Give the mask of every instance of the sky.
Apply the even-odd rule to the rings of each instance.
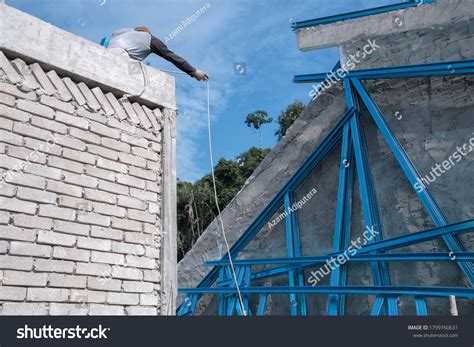
[[[262,128],[264,147],[273,148],[277,140],[274,134],[278,127],[277,120],[280,112],[295,100],[299,100],[307,104],[310,100],[309,93],[311,86],[292,84],[292,77],[297,74],[329,71],[338,60],[337,49],[331,48],[303,53],[297,49],[296,36],[290,27],[291,22],[337,14],[399,2],[391,0],[152,0],[0,0],[11,6],[33,15],[56,26],[92,41],[97,42],[117,29],[147,25],[153,34],[164,41],[181,23],[202,8],[206,9],[200,16],[167,42],[169,48],[186,59],[195,67],[205,71],[211,76],[210,85],[214,158],[233,159],[253,146],[259,147],[259,137],[256,131],[246,126],[244,122],[247,114],[259,109],[267,111],[274,122]],[[207,135],[207,102],[206,85],[187,76],[176,75],[177,99],[179,110],[177,133],[177,175],[180,180],[193,182],[210,172],[209,150]],[[151,56],[146,60],[152,67],[173,70],[173,65],[155,56]],[[236,70],[237,65],[242,65],[244,74],[239,74]]]

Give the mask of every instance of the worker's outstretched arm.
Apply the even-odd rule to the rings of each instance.
[[[159,39],[152,35],[151,44],[151,51],[156,54],[172,63],[173,64],[182,71],[199,80],[206,80],[209,78],[207,74],[202,71],[195,68],[184,59],[173,52]]]

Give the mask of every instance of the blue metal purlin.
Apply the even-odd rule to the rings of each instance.
[[[403,148],[403,147],[392,131],[383,117],[381,112],[365,90],[361,82],[357,79],[351,79],[351,83],[353,84],[368,110],[398,161],[413,188],[434,222],[438,226],[444,226],[449,224],[447,219],[427,187],[420,192],[414,188],[415,184],[421,180],[421,176]],[[466,250],[460,241],[453,235],[448,234],[442,237],[451,252],[465,252]],[[474,272],[472,263],[459,263],[459,265],[467,277],[471,285],[474,286]]]
[[[313,27],[325,24],[329,24],[368,16],[373,15],[379,14],[396,10],[406,9],[406,8],[419,6],[423,4],[434,3],[436,0],[414,0],[390,5],[373,8],[364,10],[356,11],[343,14],[336,15],[315,19],[308,20],[292,23],[292,29],[295,31],[306,28]]]
[[[431,253],[424,254],[418,253],[402,255],[390,254],[384,254],[364,255],[364,253],[375,251],[386,251],[394,249],[401,248],[414,244],[428,241],[439,238],[446,234],[458,234],[472,232],[474,231],[474,219],[456,223],[450,225],[417,232],[390,239],[384,240],[362,247],[354,257],[348,261],[363,261],[363,257],[379,257],[385,260],[393,260],[397,259],[399,261],[412,260],[423,255],[425,259],[418,260],[447,260],[446,255],[435,255]],[[240,264],[245,265],[254,265],[288,263],[292,264],[293,268],[302,268],[314,266],[330,258],[331,256],[336,257],[344,252],[330,254],[326,257],[305,257],[290,259],[268,259],[236,260],[236,265]],[[467,255],[457,254],[448,254],[447,257],[451,260],[455,259],[460,262],[473,259],[469,253],[463,253]],[[219,261],[209,262],[209,264],[217,266],[230,265],[224,260]],[[192,288],[196,294],[200,296],[206,292],[204,287]],[[274,275],[286,273],[290,270],[286,267],[279,271],[271,270],[266,271],[274,271]],[[185,304],[182,304],[178,311],[178,315],[184,315]],[[182,287],[181,291],[189,291]],[[373,262],[377,259],[369,259]],[[255,280],[255,275],[251,278]],[[445,259],[437,259],[442,257]],[[264,278],[264,275],[259,278]]]
[[[430,252],[404,252],[402,253],[381,253],[357,254],[349,258],[346,262],[369,262],[386,261],[395,262],[418,261],[456,261],[465,262],[474,261],[474,252],[453,253],[449,252],[442,253]],[[295,257],[291,259],[285,258],[266,258],[237,260],[233,261],[235,266],[247,265],[251,266],[267,265],[292,264],[305,266],[312,266],[325,263],[333,257],[333,255],[326,255],[324,256],[300,257]],[[218,266],[220,267],[229,266],[229,262],[221,261],[210,261],[205,263],[206,266]]]
[[[288,294],[292,293],[303,294],[315,294],[319,293],[328,294],[374,295],[399,296],[412,296],[417,297],[421,295],[425,297],[448,297],[452,295],[462,298],[474,298],[474,291],[472,288],[452,287],[407,286],[347,286],[343,287],[323,286],[286,287],[282,286],[275,286],[273,287],[244,287],[240,289],[243,294]],[[180,288],[178,293],[186,294],[218,294],[222,293],[235,294],[235,288],[219,288],[209,287],[207,288]]]
[[[382,79],[403,78],[428,77],[452,75],[465,75],[474,73],[474,60],[466,60],[462,61],[456,61],[440,63],[436,63],[398,67],[377,68],[371,69],[356,70],[348,71],[343,78],[357,78],[361,80]],[[334,71],[327,73],[321,73],[301,75],[295,75],[293,81],[295,83],[315,83],[320,82],[328,78]]]
[[[398,237],[380,241],[362,247],[353,258],[357,260],[360,255],[365,255],[370,252],[379,251],[387,251],[441,238],[443,235],[452,234],[461,234],[474,232],[474,219],[469,220],[444,226],[404,235]],[[289,259],[283,263],[280,259],[269,259],[267,264],[279,264],[284,263],[288,265],[258,272],[252,275],[252,280],[284,274],[292,268],[308,268],[319,264],[323,259],[325,260],[345,254],[342,252],[336,252],[326,256],[320,257],[302,257],[298,259]],[[235,260],[236,264],[242,262],[249,265],[263,265],[267,259],[254,259],[252,260]],[[209,263],[215,266],[219,266],[228,265],[228,261],[223,260]],[[381,259],[384,257],[392,257],[402,260],[399,256],[393,256],[389,254],[377,255]],[[456,253],[450,253],[450,259],[458,261]],[[459,261],[466,261],[470,258],[463,258],[460,254]],[[427,257],[432,257],[432,253],[427,253]],[[417,257],[416,252],[412,256]],[[461,253],[465,255],[470,253]],[[352,259],[348,261],[356,261]],[[411,260],[407,258],[404,260]],[[383,258],[389,260],[389,258]]]

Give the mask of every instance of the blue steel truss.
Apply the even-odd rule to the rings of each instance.
[[[328,294],[327,315],[344,315],[346,295],[375,295],[376,298],[371,315],[399,315],[397,301],[400,296],[414,297],[417,315],[428,315],[425,297],[447,297],[453,295],[462,298],[474,298],[474,252],[467,252],[457,235],[474,232],[474,219],[451,224],[427,187],[420,192],[413,187],[422,179],[420,174],[385,119],[382,113],[363,86],[361,80],[437,76],[469,75],[474,73],[474,60],[352,71],[348,73],[344,79],[347,103],[347,110],[337,124],[287,183],[232,247],[230,254],[236,269],[237,278],[247,314],[263,315],[269,294],[289,294],[291,315],[307,315],[307,294]],[[295,191],[309,174],[319,165],[338,143],[342,143],[336,214],[332,253],[322,256],[301,256],[301,244],[297,213],[288,213],[285,222],[287,249],[287,258],[236,260],[239,254],[282,206],[288,211],[295,201]],[[365,135],[361,120],[360,103],[364,104],[434,224],[435,228],[384,240],[378,211],[374,185],[369,162]],[[379,232],[378,237],[360,249],[347,263],[364,262],[371,264],[374,285],[369,287],[347,285],[347,266],[341,266],[332,271],[329,286],[305,286],[304,270],[324,263],[328,260],[343,254],[349,245],[354,174],[357,174],[365,224]],[[401,261],[455,261],[468,281],[470,287],[448,288],[444,287],[398,286],[391,283],[387,263]],[[219,315],[243,315],[230,269],[230,264],[227,255],[219,261],[206,262],[213,268],[196,288],[180,288],[179,292],[187,296],[178,309],[178,315],[191,315],[196,313],[197,303],[204,294],[218,295]],[[450,253],[384,253],[394,250],[436,239],[443,240]],[[283,275],[288,275],[288,287],[252,287],[252,281]],[[322,74],[295,76],[295,83],[321,82]],[[251,312],[249,305],[251,295],[259,295],[259,301],[256,312]],[[269,270],[253,271],[254,266],[272,266]]]
[[[384,118],[382,113],[365,89],[361,80],[466,75],[474,74],[474,59],[452,62],[350,71],[345,71],[344,84],[348,108],[340,120],[282,189],[235,243],[230,250],[244,306],[240,305],[227,253],[220,261],[205,262],[212,269],[196,288],[180,288],[179,292],[186,295],[176,314],[183,316],[195,314],[199,300],[206,294],[218,295],[218,314],[224,316],[251,314],[259,316],[264,314],[269,294],[288,294],[291,315],[307,316],[307,294],[328,294],[327,315],[344,315],[346,295],[374,295],[376,299],[370,315],[398,315],[397,297],[406,296],[414,297],[417,315],[429,315],[425,298],[454,296],[462,298],[474,298],[474,252],[467,252],[457,235],[474,232],[474,219],[451,224],[428,188],[418,191],[415,184],[421,181],[421,175]],[[384,240],[363,126],[361,120],[360,102],[368,110],[377,127],[389,146],[407,178],[434,224],[435,228]],[[297,213],[288,211],[295,202],[295,192],[305,179],[326,157],[338,143],[342,143],[341,152],[337,201],[332,253],[322,256],[302,256],[300,234]],[[377,237],[357,251],[346,263],[363,262],[371,264],[374,286],[351,286],[347,284],[347,266],[336,267],[331,273],[329,286],[305,286],[304,270],[326,263],[330,259],[343,255],[349,245],[350,239],[353,181],[356,173],[358,178],[364,219],[366,226],[378,231]],[[455,261],[468,281],[469,287],[448,288],[444,287],[398,286],[391,283],[388,263],[402,261],[420,262],[427,261]],[[285,225],[287,246],[287,258],[236,260],[237,257],[279,210],[282,205],[286,213]],[[417,0],[308,21],[293,23],[294,30],[430,3],[435,0]],[[443,240],[450,253],[384,253],[435,239]],[[294,76],[294,83],[318,83],[335,74],[341,66],[338,62],[331,72]],[[288,286],[252,287],[252,281],[284,275],[288,276]],[[255,313],[250,310],[250,295],[258,295],[259,301]],[[254,271],[254,266],[272,266],[269,270]]]

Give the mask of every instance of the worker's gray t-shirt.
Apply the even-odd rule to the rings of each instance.
[[[147,32],[140,32],[133,29],[120,29],[113,33],[107,48],[116,53],[124,55],[136,60],[143,61],[150,53],[154,53],[172,63],[179,69],[193,77],[196,77],[196,72],[197,70],[184,59],[173,52],[160,40],[156,37]]]
[[[112,35],[108,48],[118,53],[127,53],[130,58],[137,60],[142,61],[151,53],[151,48],[150,50],[152,36],[149,33],[136,31],[133,29],[121,29],[116,31]]]

